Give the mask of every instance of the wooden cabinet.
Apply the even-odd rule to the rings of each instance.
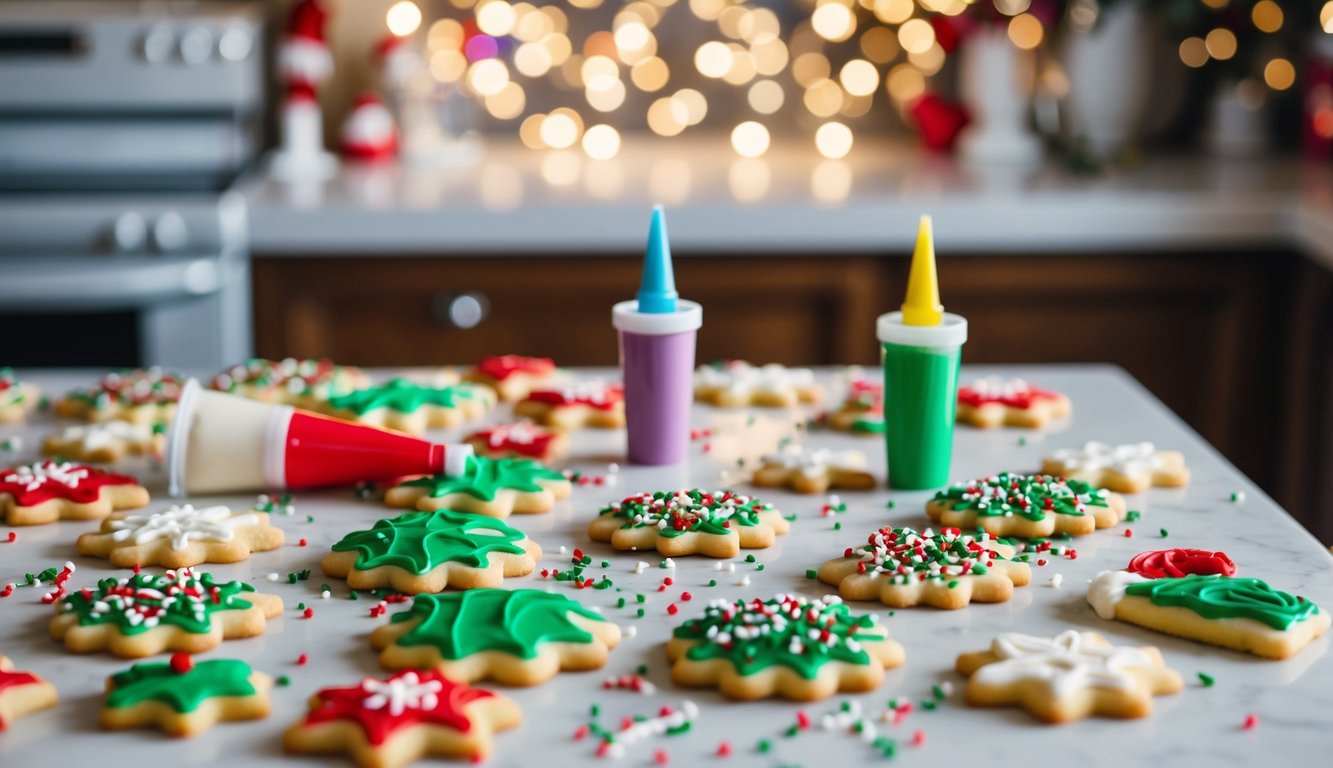
[[[939,263],[948,308],[969,317],[971,337],[963,357],[972,363],[1110,362],[1124,367],[1325,540],[1333,540],[1325,484],[1309,480],[1329,468],[1328,435],[1333,426],[1327,403],[1333,379],[1329,274],[1290,252],[1228,254],[953,255]],[[253,271],[258,354],[266,356],[323,356],[361,365],[432,365],[469,363],[486,354],[507,352],[548,355],[568,365],[615,365],[617,349],[609,311],[614,302],[632,298],[640,267],[636,254],[623,257],[256,258]],[[699,360],[740,357],[762,362],[833,364],[876,363],[875,317],[900,303],[906,280],[907,258],[876,255],[755,257],[676,254],[678,288],[705,306],[705,331],[699,339]],[[460,329],[442,320],[449,298],[465,292],[483,297],[490,313],[476,328]]]

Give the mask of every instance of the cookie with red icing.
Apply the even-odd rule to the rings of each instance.
[[[77,418],[93,421],[121,420],[150,425],[171,420],[185,380],[180,374],[157,367],[109,373],[90,387],[72,390],[54,404],[55,412],[62,417]]]
[[[827,417],[829,428],[857,435],[871,436],[884,434],[886,427],[884,418],[883,387],[882,383],[860,379],[854,379],[849,384],[849,389],[841,406]]]
[[[514,414],[552,428],[569,431],[585,428],[619,429],[626,425],[623,387],[596,381],[584,381],[565,387],[535,389],[514,405]]]
[[[48,682],[33,673],[22,671],[16,671],[13,662],[7,657],[0,653],[0,732],[4,732],[12,721],[32,713],[55,706],[58,698],[56,689]]]
[[[981,428],[993,428],[1004,426],[1027,428],[1043,428],[1053,421],[1067,419],[1073,410],[1070,400],[1061,393],[1036,387],[1022,378],[1002,379],[998,377],[988,377],[959,388],[957,403],[957,422]]]
[[[533,389],[549,387],[555,382],[557,371],[554,361],[549,358],[514,355],[485,356],[475,366],[464,373],[464,380],[483,384],[495,390],[500,400],[510,402],[524,399]]]
[[[0,423],[14,423],[24,419],[28,411],[38,406],[40,399],[40,390],[34,385],[20,381],[10,367],[0,367]]]
[[[208,730],[220,722],[261,719],[268,716],[270,709],[269,693],[273,685],[272,679],[241,661],[232,659],[212,659],[196,661],[187,653],[175,653],[167,663],[153,662],[140,663],[107,679],[105,702],[100,717],[102,728],[116,730],[155,727],[175,737],[190,737]]]
[[[526,419],[512,424],[501,424],[474,432],[464,440],[473,447],[475,455],[493,458],[525,458],[549,462],[564,456],[568,449],[568,438],[565,433],[545,428]]]
[[[9,525],[31,525],[51,523],[60,520],[94,520],[104,518],[114,511],[133,509],[148,505],[150,498],[148,492],[134,477],[109,473],[86,465],[56,460],[45,460],[0,470],[0,517]]]
[[[384,678],[365,678],[354,686],[321,689],[309,701],[309,713],[284,733],[283,745],[286,752],[301,754],[347,753],[358,765],[368,768],[399,768],[426,757],[485,759],[492,751],[492,734],[518,726],[523,716],[513,699],[451,680],[434,670],[405,670]]]

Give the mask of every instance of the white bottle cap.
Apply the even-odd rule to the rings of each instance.
[[[639,311],[637,299],[616,303],[613,308],[613,326],[619,330],[644,335],[667,335],[697,330],[702,326],[702,307],[698,303],[685,300],[677,300],[677,311],[669,313],[644,313]]]
[[[965,318],[957,314],[943,313],[941,324],[933,326],[916,326],[903,323],[901,310],[881,315],[877,320],[877,333],[879,341],[906,346],[933,348],[955,347],[963,345],[967,339],[968,324]]]

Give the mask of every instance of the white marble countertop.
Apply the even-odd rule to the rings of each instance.
[[[618,158],[595,162],[575,152],[534,152],[517,145],[492,145],[478,163],[456,168],[347,165],[330,181],[290,184],[255,176],[240,185],[250,204],[253,250],[258,255],[425,255],[634,253],[642,249],[648,206],[657,201],[669,205],[673,247],[681,253],[885,253],[909,251],[919,213],[933,213],[941,252],[1060,253],[1142,249],[1216,249],[1291,245],[1333,265],[1333,179],[1328,168],[1294,158],[1232,159],[1177,155],[1150,158],[1139,167],[1089,176],[1073,175],[1052,162],[1043,168],[974,167],[890,141],[862,141],[845,160],[823,160],[806,146],[778,143],[762,159],[738,159],[724,141],[704,138],[657,141],[627,138]]]
[[[815,730],[784,738],[799,709],[817,717],[852,699],[873,715],[892,697],[930,700],[934,684],[953,690],[935,711],[916,710],[895,727],[881,724],[879,733],[898,740],[897,764],[1084,766],[1164,765],[1185,768],[1225,765],[1314,765],[1328,757],[1333,688],[1328,635],[1286,662],[1273,662],[1098,619],[1084,599],[1086,582],[1101,570],[1122,567],[1139,550],[1185,546],[1226,550],[1244,572],[1333,609],[1333,556],[1122,370],[1097,366],[971,368],[963,376],[994,372],[1024,376],[1072,396],[1074,419],[1050,432],[958,429],[953,472],[959,479],[1007,469],[1033,469],[1047,451],[1095,439],[1113,442],[1148,441],[1183,451],[1195,478],[1185,490],[1155,490],[1130,499],[1143,519],[1076,540],[1077,560],[1054,558],[1006,603],[946,611],[922,608],[889,612],[876,603],[855,606],[879,614],[908,657],[876,692],[802,705],[780,701],[734,704],[710,690],[680,690],[670,683],[662,645],[672,625],[697,613],[707,599],[765,596],[784,590],[821,595],[829,591],[803,574],[883,524],[925,526],[925,492],[844,492],[849,511],[833,519],[818,515],[825,498],[763,492],[784,512],[797,514],[791,534],[755,554],[764,571],[738,557],[734,572],[717,572],[711,559],[680,557],[674,570],[657,569],[658,558],[588,543],[585,525],[600,505],[640,489],[722,484],[721,471],[735,472],[724,445],[737,437],[751,453],[770,449],[745,436],[781,415],[761,411],[756,425],[716,439],[713,451],[696,442],[687,469],[621,469],[614,487],[580,486],[551,513],[510,518],[547,552],[541,567],[565,567],[559,547],[583,547],[624,592],[584,590],[532,577],[506,582],[508,586],[538,586],[568,594],[638,632],[614,650],[606,670],[564,675],[536,688],[508,690],[525,711],[525,725],[498,737],[494,766],[597,764],[594,741],[571,738],[597,702],[605,725],[687,699],[697,702],[703,716],[688,735],[651,738],[631,747],[620,765],[650,766],[655,749],[666,749],[672,765],[747,765],[889,764],[851,734]],[[321,686],[349,684],[378,669],[366,635],[386,620],[368,618],[369,600],[349,601],[345,585],[318,572],[330,543],[391,513],[380,504],[338,491],[298,495],[295,516],[274,518],[288,533],[288,545],[238,564],[206,568],[219,576],[249,579],[284,598],[286,611],[261,638],[228,642],[207,656],[240,657],[273,676],[288,675],[292,684],[275,690],[270,719],[220,727],[191,741],[174,741],[151,731],[104,734],[96,726],[103,677],[129,665],[106,655],[71,656],[45,633],[51,609],[38,602],[43,589],[20,589],[0,603],[0,651],[58,685],[61,706],[20,720],[0,736],[0,764],[9,765],[351,765],[343,761],[287,758],[280,753],[279,735],[303,713],[305,699]],[[1156,699],[1152,717],[1130,721],[1092,719],[1060,727],[1045,727],[1018,709],[973,710],[962,703],[963,680],[951,670],[958,652],[984,648],[1000,630],[1051,634],[1069,627],[1096,629],[1116,643],[1156,645],[1188,682],[1180,694]],[[71,559],[75,537],[93,525],[68,522],[20,529],[16,543],[0,543],[0,583]],[[601,475],[623,450],[622,433],[576,434],[568,467]],[[5,464],[28,458],[54,423],[42,416],[25,427],[0,426],[0,438],[22,436],[24,447],[3,457]],[[630,673],[643,663],[658,690],[652,696],[600,689],[606,676]],[[882,474],[884,449],[880,440],[815,432],[809,444],[861,448]],[[76,589],[111,573],[104,561],[74,556]],[[744,415],[699,406],[696,425],[746,424]],[[93,377],[68,374],[30,376],[53,394]],[[684,589],[696,595],[674,620],[665,611]],[[146,482],[161,504],[163,478],[150,469]],[[634,593],[646,594],[646,617],[633,618]],[[289,585],[286,573],[312,568],[311,580]],[[723,738],[735,749],[726,760],[712,756]],[[300,620],[297,602],[314,606],[314,619]],[[232,505],[250,504],[253,496],[218,498]],[[754,751],[760,738],[773,741],[771,754]],[[668,574],[676,583],[663,595],[655,589]],[[642,558],[655,566],[636,576],[632,567]],[[1215,676],[1215,687],[1201,687],[1198,672]],[[331,583],[333,599],[320,600],[320,584]],[[1250,713],[1259,719],[1252,731],[1240,727]],[[630,596],[629,609],[614,606],[621,595]],[[309,665],[295,666],[301,653],[309,653]]]

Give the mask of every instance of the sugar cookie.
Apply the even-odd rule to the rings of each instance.
[[[695,372],[694,386],[695,400],[721,407],[742,407],[751,406],[784,408],[793,407],[801,403],[815,403],[820,399],[821,391],[810,368],[790,368],[775,363],[757,367],[741,360],[717,361],[701,366]]]
[[[20,381],[11,367],[0,367],[0,424],[18,422],[23,420],[28,412],[37,407],[41,400],[40,389],[34,385]]]
[[[268,716],[270,708],[269,693],[273,684],[271,678],[253,670],[243,661],[228,659],[195,660],[185,652],[172,655],[170,663],[140,663],[108,678],[106,700],[100,717],[102,727],[110,731],[153,726],[175,737],[191,737],[209,730],[219,722],[262,719]]]
[[[53,685],[33,673],[22,671],[16,671],[12,660],[0,653],[0,733],[4,732],[10,723],[19,718],[55,706],[58,699],[57,691]]]
[[[1081,449],[1064,449],[1053,452],[1043,460],[1042,472],[1069,479],[1073,479],[1120,493],[1139,493],[1151,487],[1184,487],[1191,477],[1180,452],[1158,450],[1149,442],[1114,446],[1094,441],[1085,443]]]
[[[876,486],[876,478],[866,470],[865,456],[857,450],[835,451],[827,448],[809,449],[791,442],[776,452],[763,455],[761,465],[752,476],[752,482],[759,487],[785,487],[802,494],[818,494],[827,492],[831,488],[854,490],[870,490]]]
[[[419,384],[403,378],[396,378],[385,383],[330,397],[324,409],[331,416],[419,435],[427,429],[450,428],[481,417],[496,404],[495,393],[487,387],[469,383],[444,386],[432,386]]]
[[[85,462],[105,463],[118,462],[128,455],[145,455],[160,457],[164,452],[166,440],[163,425],[150,425],[119,420],[113,420],[69,427],[59,433],[50,435],[43,442],[42,451],[46,456],[60,457]]]
[[[283,531],[271,525],[269,514],[253,510],[234,514],[227,506],[217,505],[199,508],[185,504],[171,506],[161,511],[113,515],[102,522],[101,532],[82,534],[77,541],[77,551],[82,555],[107,558],[113,566],[122,568],[157,565],[169,568],[184,568],[206,563],[232,563],[247,559],[252,552],[276,549],[284,543]]]
[[[150,502],[148,491],[133,477],[110,473],[84,465],[55,460],[44,460],[28,465],[21,465],[0,471],[0,516],[9,525],[31,525],[51,523],[60,520],[94,520],[103,518],[115,511],[143,507]]]
[[[989,650],[960,654],[955,665],[958,672],[969,679],[966,689],[967,704],[980,707],[1021,705],[1037,718],[1050,723],[1064,723],[1094,715],[1122,718],[1141,718],[1151,714],[1154,696],[1177,693],[1184,687],[1180,673],[1167,667],[1158,649],[1151,647],[1134,648],[1113,646],[1097,633],[1067,630],[1051,638],[1004,632],[996,637]]]
[[[625,426],[624,392],[622,386],[596,381],[582,381],[569,386],[557,388],[537,388],[529,392],[526,397],[515,404],[513,413],[519,417],[529,418],[542,425],[565,431],[572,431],[584,428],[619,429]]]
[[[95,421],[121,420],[150,425],[171,420],[185,380],[180,374],[160,368],[151,368],[109,373],[91,387],[71,391],[55,403],[55,411],[58,416]]]
[[[327,576],[346,579],[352,589],[372,589],[388,587],[409,594],[442,592],[446,587],[465,589],[501,586],[503,579],[527,575],[532,572],[541,556],[541,548],[521,532],[496,519],[445,509],[409,512],[394,518],[377,521],[371,529],[353,532],[334,544],[331,553],[323,559],[322,569]]]
[[[554,361],[549,358],[514,355],[486,356],[463,375],[464,380],[483,384],[495,390],[501,401],[511,402],[522,400],[534,389],[547,387],[554,383],[557,371]]]
[[[730,491],[706,491],[699,488],[672,492],[642,492],[606,506],[589,525],[589,536],[595,541],[604,541],[621,550],[645,550],[654,548],[667,558],[699,553],[708,557],[728,558],[737,556],[741,549],[762,549],[773,545],[776,535],[788,533],[789,524],[773,506],[756,498]]]
[[[1120,495],[1076,480],[1064,480],[1048,475],[1025,475],[1003,472],[996,475],[952,486],[936,495],[927,505],[926,511],[932,521],[969,530],[980,527],[995,536],[1048,537],[1056,533],[1080,536],[1118,524],[1126,514],[1125,500]]]
[[[501,424],[475,432],[464,440],[472,446],[476,455],[492,458],[527,458],[547,462],[563,457],[568,449],[568,437],[564,432],[556,431],[539,426],[528,420],[524,420],[511,424]]]
[[[712,600],[700,618],[690,619],[675,629],[666,647],[675,684],[691,687],[717,687],[729,699],[750,700],[776,695],[793,700],[807,701],[825,698],[839,692],[862,692],[876,689],[884,679],[884,670],[902,665],[906,657],[901,645],[890,639],[874,614],[854,615],[836,595],[818,599],[782,594],[768,600]]]
[[[327,359],[299,359],[290,357],[279,361],[260,358],[253,358],[224,370],[213,377],[209,388],[261,401],[283,403],[318,411],[329,398],[371,386],[370,378],[357,367],[337,365]]]
[[[320,689],[309,701],[309,710],[302,720],[284,733],[283,746],[288,753],[309,754],[347,753],[362,768],[400,768],[427,757],[466,758],[478,763],[491,754],[493,733],[518,726],[523,716],[513,699],[451,680],[434,670],[405,670],[382,679],[368,677],[352,687]]]
[[[862,435],[881,435],[887,430],[884,417],[883,384],[861,379],[854,379],[849,384],[849,390],[839,409],[828,416],[828,424],[832,429]]]
[[[529,686],[544,682],[561,671],[597,669],[605,665],[610,651],[621,641],[620,628],[566,595],[537,590],[476,589],[467,591],[415,597],[409,610],[394,615],[390,624],[376,629],[371,636],[372,647],[380,651],[380,664],[387,670],[408,668],[435,669],[451,679],[469,682],[490,678],[504,685]]]
[[[51,636],[76,654],[107,650],[121,658],[142,658],[166,651],[201,653],[216,647],[223,641],[263,635],[268,620],[280,615],[284,606],[280,597],[255,592],[254,586],[242,581],[216,582],[212,575],[185,568],[160,574],[138,573],[126,578],[109,577],[99,581],[96,587],[73,591],[58,602],[49,629]]]
[[[414,507],[426,511],[444,508],[502,518],[515,514],[550,512],[556,501],[569,497],[573,487],[565,476],[533,460],[508,458],[494,459],[478,456],[470,456],[463,475],[454,476],[443,474],[423,477],[401,483],[387,491],[384,502],[390,507],[405,508]]]
[[[922,533],[910,528],[884,527],[870,534],[866,544],[845,550],[843,557],[827,561],[817,570],[820,582],[837,587],[843,598],[850,600],[879,600],[889,607],[902,608],[925,605],[943,609],[959,609],[972,602],[991,603],[1008,601],[1015,587],[1028,584],[1031,577],[1029,565],[1012,560],[1016,550],[982,530],[969,534],[954,528],[945,528],[936,533],[928,528]]]
[[[1064,394],[1039,388],[1020,378],[1005,380],[998,377],[987,377],[960,388],[958,393],[957,420],[962,423],[981,428],[993,428],[1003,426],[1026,428],[1043,428],[1054,420],[1067,419],[1073,409],[1069,400]]]

